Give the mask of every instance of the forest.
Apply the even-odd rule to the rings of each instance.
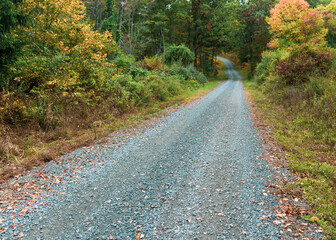
[[[175,100],[201,88],[213,79],[225,78],[222,65],[217,61],[216,56],[226,57],[237,65],[245,77],[245,84],[274,128],[276,137],[285,150],[291,152],[290,167],[304,179],[298,183],[304,191],[304,198],[311,202],[319,223],[330,234],[336,234],[335,196],[336,172],[335,158],[336,146],[336,0],[172,0],[0,0],[0,153],[1,175],[4,179],[15,175],[23,169],[28,170],[46,162],[67,151],[66,145],[78,146],[72,140],[75,135],[82,138],[79,145],[84,145],[88,140],[87,132],[94,133],[94,140],[103,124],[110,132],[118,128],[115,122],[124,122],[145,112],[149,114],[171,105]]]

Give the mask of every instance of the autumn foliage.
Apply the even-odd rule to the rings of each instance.
[[[103,116],[97,114],[97,118],[104,118],[112,112],[120,114],[135,106],[148,104],[154,101],[163,101],[192,86],[199,87],[198,83],[194,84],[181,84],[185,78],[166,68],[166,73],[159,73],[162,69],[162,57],[146,58],[144,68],[132,57],[125,55],[118,45],[110,31],[96,31],[89,21],[86,13],[87,9],[82,0],[24,0],[17,4],[17,11],[27,19],[26,24],[19,24],[8,33],[15,41],[21,43],[22,47],[19,55],[8,68],[8,73],[5,77],[4,89],[0,94],[0,122],[12,125],[23,123],[36,125],[40,128],[46,130],[54,129],[67,123],[67,116],[82,120],[87,118],[89,109],[96,112],[99,107]],[[106,104],[107,110],[103,111],[102,104]],[[159,71],[152,73],[146,69]]]
[[[105,67],[112,68],[112,64],[108,62],[108,58],[117,52],[117,45],[109,32],[101,33],[92,30],[90,25],[85,21],[85,7],[80,0],[73,0],[69,1],[65,0],[56,1],[50,0],[45,1],[37,0],[24,0],[21,6],[21,11],[31,18],[29,25],[19,27],[15,33],[17,37],[25,40],[26,44],[23,49],[24,54],[12,68],[12,72],[17,76],[16,80],[25,86],[29,90],[35,87],[57,88],[66,91],[72,88],[81,86],[88,83],[91,87],[104,79],[100,71]]]
[[[276,67],[276,72],[282,82],[293,85],[296,84],[300,84],[308,82],[310,77],[316,75],[323,75],[327,73],[332,67],[334,59],[332,51],[317,51],[310,47],[306,45],[301,45],[301,46],[292,51],[287,59],[277,62]]]
[[[308,82],[310,77],[317,76],[324,76],[332,66],[334,59],[334,51],[328,47],[326,38],[328,31],[326,22],[331,18],[325,11],[310,8],[308,3],[303,0],[281,0],[270,11],[270,16],[267,20],[269,26],[269,30],[271,34],[271,40],[268,45],[269,49],[268,51],[273,53],[266,54],[257,68],[257,77],[260,83],[268,79],[277,79],[277,82],[286,85],[299,85]]]
[[[325,37],[328,31],[324,26],[324,21],[322,16],[319,12],[309,8],[309,4],[303,0],[280,0],[270,12],[271,16],[267,20],[272,37],[272,41],[268,44],[270,48],[285,47],[290,47],[295,45],[307,43],[317,45],[324,45],[326,42]]]

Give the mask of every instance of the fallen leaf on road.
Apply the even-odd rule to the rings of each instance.
[[[281,221],[277,220],[276,220],[272,222],[276,225],[282,224],[281,223]]]
[[[144,234],[138,233],[136,235],[136,239],[140,239],[144,238]]]

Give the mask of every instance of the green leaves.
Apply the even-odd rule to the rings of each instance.
[[[191,64],[194,61],[195,57],[194,53],[187,47],[183,44],[178,46],[175,45],[169,46],[166,51],[165,58],[165,62],[169,64],[176,62],[179,62],[185,65]]]

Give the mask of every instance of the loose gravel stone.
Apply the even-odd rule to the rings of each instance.
[[[222,59],[225,63],[227,74],[232,79],[225,82],[203,98],[183,107],[160,119],[151,126],[113,134],[106,142],[78,150],[62,158],[62,163],[50,163],[34,170],[29,174],[12,182],[30,182],[42,176],[48,180],[36,182],[36,188],[43,188],[38,198],[29,208],[29,213],[22,214],[3,208],[1,227],[7,229],[0,235],[1,239],[15,239],[14,234],[24,234],[24,239],[107,239],[111,237],[122,240],[139,238],[148,239],[275,239],[287,237],[280,233],[281,227],[271,223],[276,218],[272,210],[276,205],[275,197],[267,193],[265,186],[272,172],[260,157],[264,151],[257,132],[249,115],[249,107],[245,100],[239,75],[229,61]],[[18,201],[22,209],[29,202],[29,198]],[[56,176],[58,180],[51,182],[49,176]],[[10,227],[13,223],[15,218],[15,227]]]

